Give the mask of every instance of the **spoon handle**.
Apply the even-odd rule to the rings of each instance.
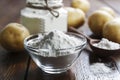
[[[0,24],[0,32],[1,32],[3,28]]]
[[[92,39],[89,37],[85,34],[84,34],[76,29],[77,28],[69,27],[68,30],[72,32],[80,34],[87,38],[88,42],[89,41]]]

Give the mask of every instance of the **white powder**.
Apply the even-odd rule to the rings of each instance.
[[[94,73],[95,74],[101,74],[113,72],[111,71],[113,70],[108,67],[103,63],[96,63],[90,66],[90,71]]]
[[[54,53],[55,50],[62,49],[66,49],[78,46],[84,43],[83,42],[82,40],[72,36],[70,36],[60,31],[53,31],[45,35],[43,39],[41,40],[40,45],[40,49],[47,49],[52,50],[50,51],[52,52],[47,55],[54,56],[58,55],[56,52]],[[67,53],[65,54],[69,54],[71,53]],[[60,55],[62,55],[61,53]],[[65,55],[64,53],[63,55]]]
[[[20,23],[24,25],[30,32],[32,34],[42,33],[51,31],[52,30],[56,30],[54,29],[62,31],[67,32],[67,11],[63,8],[56,9],[55,11],[58,11],[60,16],[57,18],[56,18],[52,15],[51,14],[48,10],[35,9],[29,8],[25,8],[21,10],[21,16]]]
[[[93,44],[93,46],[104,49],[112,50],[116,49],[120,49],[120,44],[107,40],[109,39],[102,38],[102,39],[99,43],[95,44]]]

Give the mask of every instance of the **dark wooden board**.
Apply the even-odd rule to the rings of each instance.
[[[15,53],[11,52],[7,52],[3,49],[0,47],[0,80],[23,80],[24,78],[25,73],[27,64],[27,60],[28,56],[26,52],[25,51],[23,52],[17,52]]]
[[[18,1],[14,0],[0,0],[0,25],[4,27],[6,25],[11,22],[15,22],[19,20],[20,14],[20,10],[25,7],[25,0],[16,0]]]
[[[24,77],[26,69],[26,65],[28,56],[26,53],[27,52],[18,52],[14,53],[12,52],[8,52],[4,50],[0,47],[0,80],[24,80]],[[10,22],[17,22],[19,18],[20,12],[20,11],[25,5],[25,0],[1,0],[0,3],[0,26],[1,24],[0,29],[1,31],[3,27]]]

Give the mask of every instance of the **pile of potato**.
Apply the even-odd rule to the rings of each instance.
[[[88,0],[72,0],[71,5],[71,7],[67,7],[65,8],[68,12],[68,27],[73,27],[77,28],[81,26],[85,23],[85,14],[87,13],[90,8],[90,4]]]
[[[107,10],[103,10],[99,9],[95,11],[89,16],[88,20],[88,24],[92,32],[98,36],[102,36],[103,28],[105,23],[114,19],[114,18]],[[113,12],[112,8],[111,11]]]
[[[98,36],[106,38],[111,41],[115,42],[120,43],[120,18],[118,17],[117,19],[116,16],[115,11],[112,9],[108,7],[101,7],[101,8],[95,11],[90,15],[88,19],[88,23],[89,27],[94,34]]]
[[[120,20],[119,16],[117,19],[116,17],[116,13],[112,8],[108,7],[102,7],[100,8],[95,11],[90,15],[89,14],[88,21],[88,25],[91,30],[95,35],[109,39],[110,41],[114,41],[115,42],[120,43]],[[85,23],[85,14],[89,11],[90,7],[90,4],[88,0],[72,0],[71,5],[72,6],[65,9],[68,11],[68,27],[73,27],[77,28],[81,26]]]

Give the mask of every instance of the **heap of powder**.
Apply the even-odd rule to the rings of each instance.
[[[82,44],[82,41],[81,40],[76,38],[77,37],[70,36],[60,31],[54,30],[56,31],[53,31],[45,35],[43,39],[41,41],[40,47],[44,49],[51,49],[49,48],[54,49],[64,49],[78,46],[78,45]]]
[[[109,39],[102,38],[102,40],[98,43],[93,44],[93,46],[104,49],[112,50],[116,49],[120,49],[120,44],[107,40]]]
[[[79,46],[84,43],[83,42],[82,40],[77,38],[73,36],[68,35],[60,31],[54,30],[56,31],[51,31],[51,32],[45,35],[41,41],[39,47],[40,45],[40,49],[47,49],[52,50],[52,53],[49,55],[54,56],[58,55],[56,54],[58,53],[53,54],[54,49],[55,50],[62,49],[66,49],[74,47]]]
[[[103,63],[96,63],[90,66],[90,71],[94,74],[103,74],[112,72],[112,69],[111,69]]]

